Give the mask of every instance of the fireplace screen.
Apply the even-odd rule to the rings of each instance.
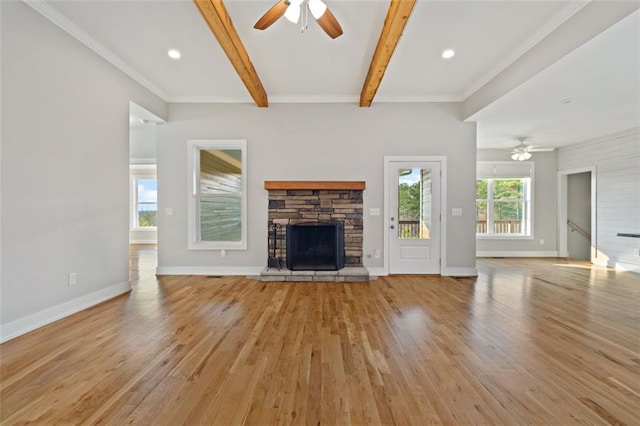
[[[338,270],[344,268],[344,228],[342,223],[334,222],[326,223],[303,223],[292,225],[287,225],[286,250],[286,265],[289,270]]]

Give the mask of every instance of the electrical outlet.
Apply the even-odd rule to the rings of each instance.
[[[375,249],[374,252],[374,258],[380,258],[380,251],[379,249]]]
[[[73,286],[77,284],[77,273],[73,272],[74,273],[69,273],[68,278],[68,286]]]
[[[224,249],[222,249],[220,255],[221,258],[226,258],[227,256],[227,251]]]
[[[540,239],[539,242],[540,245],[544,245],[544,239]]]

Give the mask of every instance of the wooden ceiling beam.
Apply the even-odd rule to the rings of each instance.
[[[216,38],[252,97],[259,107],[268,107],[268,99],[267,94],[253,65],[244,46],[237,33],[230,17],[222,0],[193,0],[196,6]]]
[[[416,0],[391,0],[387,15],[385,19],[384,25],[361,92],[360,103],[360,107],[369,107],[372,103],[397,44],[402,34],[408,19],[415,5]]]

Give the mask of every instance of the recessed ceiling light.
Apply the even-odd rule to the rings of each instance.
[[[169,49],[167,53],[169,57],[176,60],[181,58],[181,52],[175,49]]]
[[[452,49],[447,49],[443,51],[441,56],[445,59],[449,59],[455,56],[455,51]]]

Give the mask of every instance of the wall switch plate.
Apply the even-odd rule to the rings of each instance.
[[[369,214],[371,215],[369,216],[380,216],[380,208],[370,208]]]
[[[165,209],[165,215],[168,216],[172,216],[173,214],[173,208],[168,207],[166,208]]]
[[[451,211],[452,216],[462,216],[463,214],[462,208],[452,208]]]
[[[73,286],[77,284],[77,273],[73,272],[74,273],[69,273],[68,278],[68,284],[69,286]]]

